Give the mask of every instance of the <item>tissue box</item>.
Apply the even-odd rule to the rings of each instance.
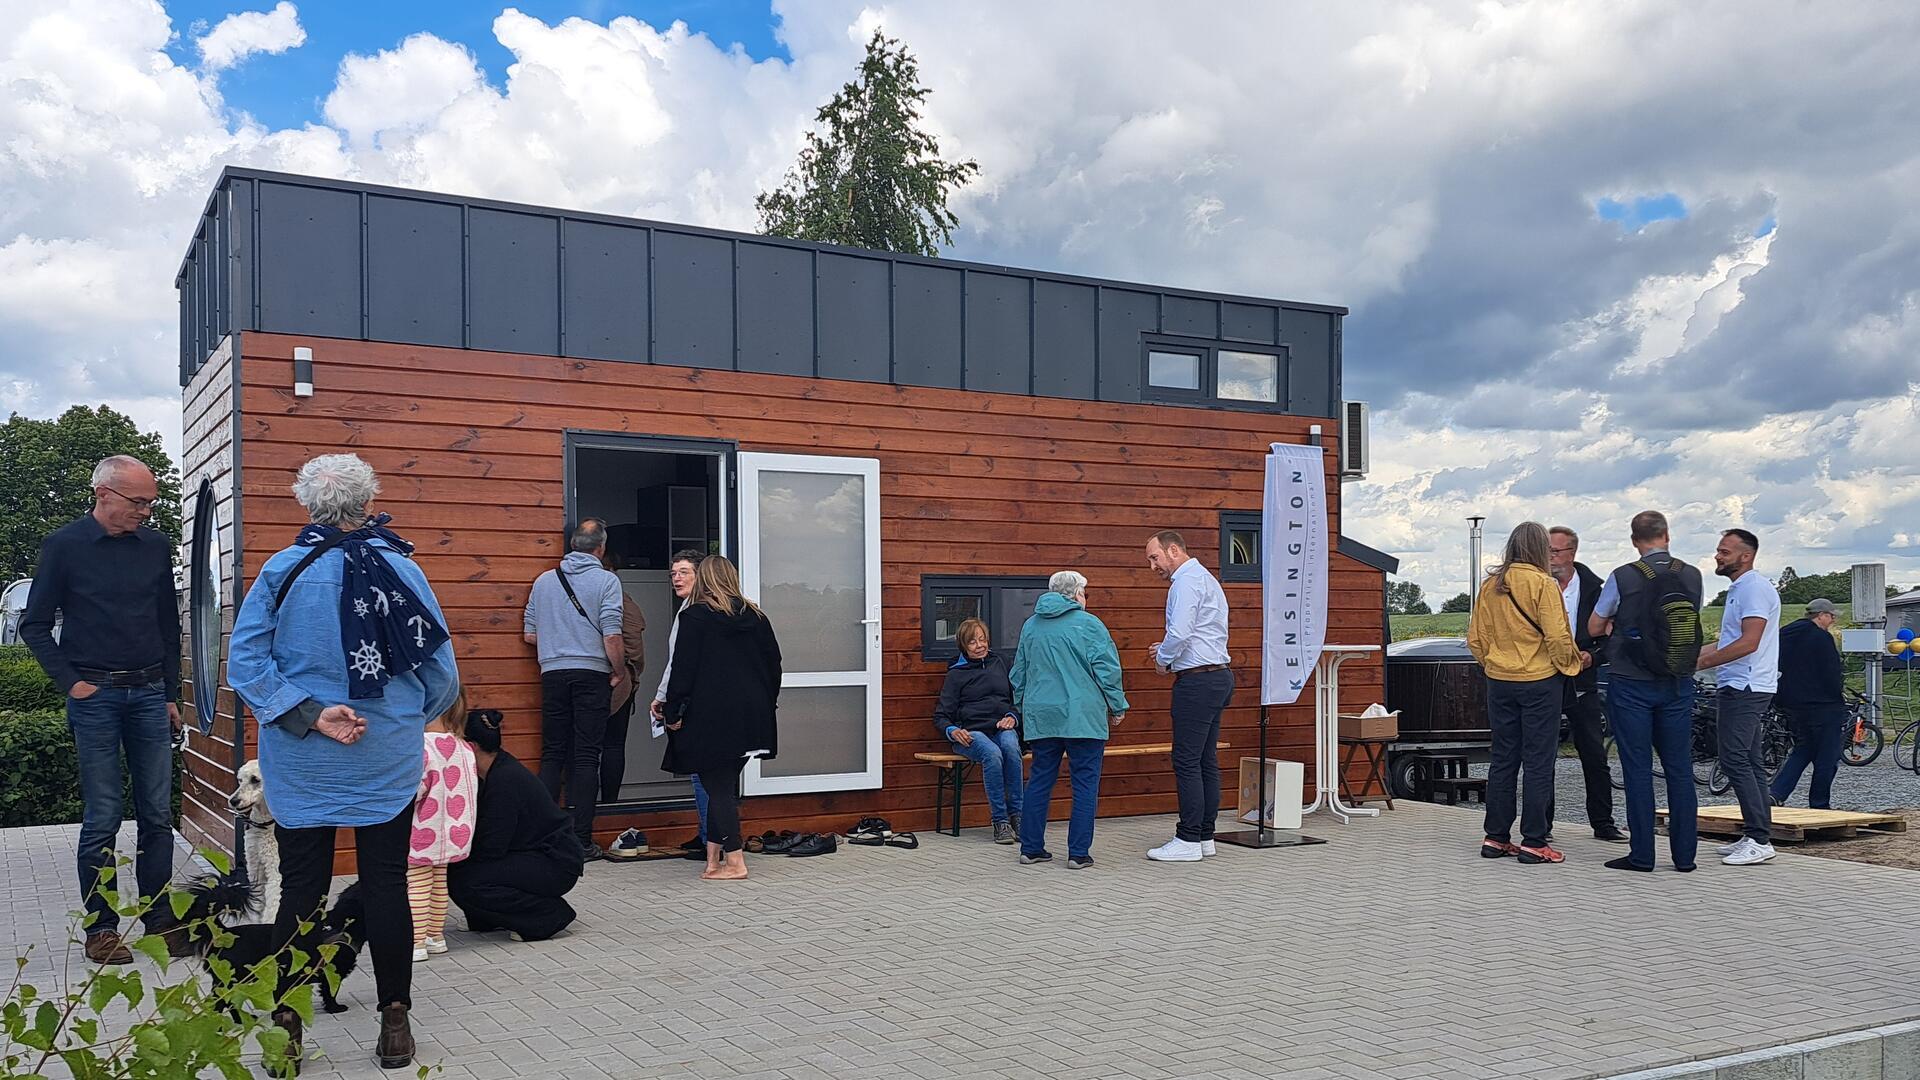
[[[1397,709],[1376,717],[1356,714],[1339,714],[1339,737],[1351,739],[1395,738],[1399,735],[1398,723],[1399,713]]]

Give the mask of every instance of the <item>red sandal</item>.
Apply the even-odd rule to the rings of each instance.
[[[1511,843],[1499,841],[1488,837],[1484,841],[1480,851],[1481,857],[1491,859],[1520,854],[1521,848]]]
[[[1557,864],[1565,861],[1565,855],[1549,844],[1543,844],[1538,847],[1523,846],[1519,848],[1518,861],[1523,864]]]

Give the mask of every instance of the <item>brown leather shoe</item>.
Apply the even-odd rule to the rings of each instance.
[[[302,1039],[303,1035],[302,1022],[298,1013],[291,1009],[274,1010],[270,1018],[273,1024],[285,1030],[289,1036],[289,1041],[282,1059],[277,1065],[271,1061],[263,1062],[270,1076],[281,1077],[298,1077],[303,1063]]]
[[[408,1005],[396,1003],[380,1008],[381,1026],[375,1053],[382,1069],[402,1068],[412,1063],[415,1050],[415,1041],[411,1033]]]
[[[101,930],[88,935],[83,950],[88,961],[97,964],[125,965],[132,962],[133,956],[131,951],[124,943],[120,934],[112,930]]]

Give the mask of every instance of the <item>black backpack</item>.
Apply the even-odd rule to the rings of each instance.
[[[1629,658],[1652,676],[1680,678],[1693,676],[1705,637],[1696,601],[1674,560],[1657,567],[1643,559],[1622,568],[1621,574],[1637,573],[1645,577],[1647,586],[1634,592],[1619,614],[1625,634],[1624,650]]]

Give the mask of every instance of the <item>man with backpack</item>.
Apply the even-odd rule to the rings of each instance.
[[[1704,588],[1699,570],[1669,555],[1669,527],[1663,513],[1644,510],[1632,519],[1629,536],[1640,558],[1613,571],[1603,586],[1588,623],[1593,637],[1608,637],[1609,711],[1623,772],[1629,839],[1629,854],[1604,863],[1607,868],[1644,872],[1653,871],[1655,814],[1651,769],[1653,752],[1658,752],[1667,780],[1670,852],[1675,869],[1688,873],[1695,868],[1697,848],[1697,798],[1691,770],[1694,685],[1692,677],[1703,640],[1698,613]]]
[[[1727,865],[1755,865],[1772,859],[1776,853],[1770,842],[1771,809],[1768,771],[1764,763],[1762,745],[1765,717],[1777,688],[1778,674],[1780,599],[1773,584],[1753,570],[1759,540],[1751,531],[1736,528],[1724,531],[1715,553],[1716,574],[1730,579],[1717,643],[1699,653],[1698,668],[1719,667],[1716,696],[1718,753],[1724,771],[1730,779],[1742,813],[1743,838],[1718,849]]]

